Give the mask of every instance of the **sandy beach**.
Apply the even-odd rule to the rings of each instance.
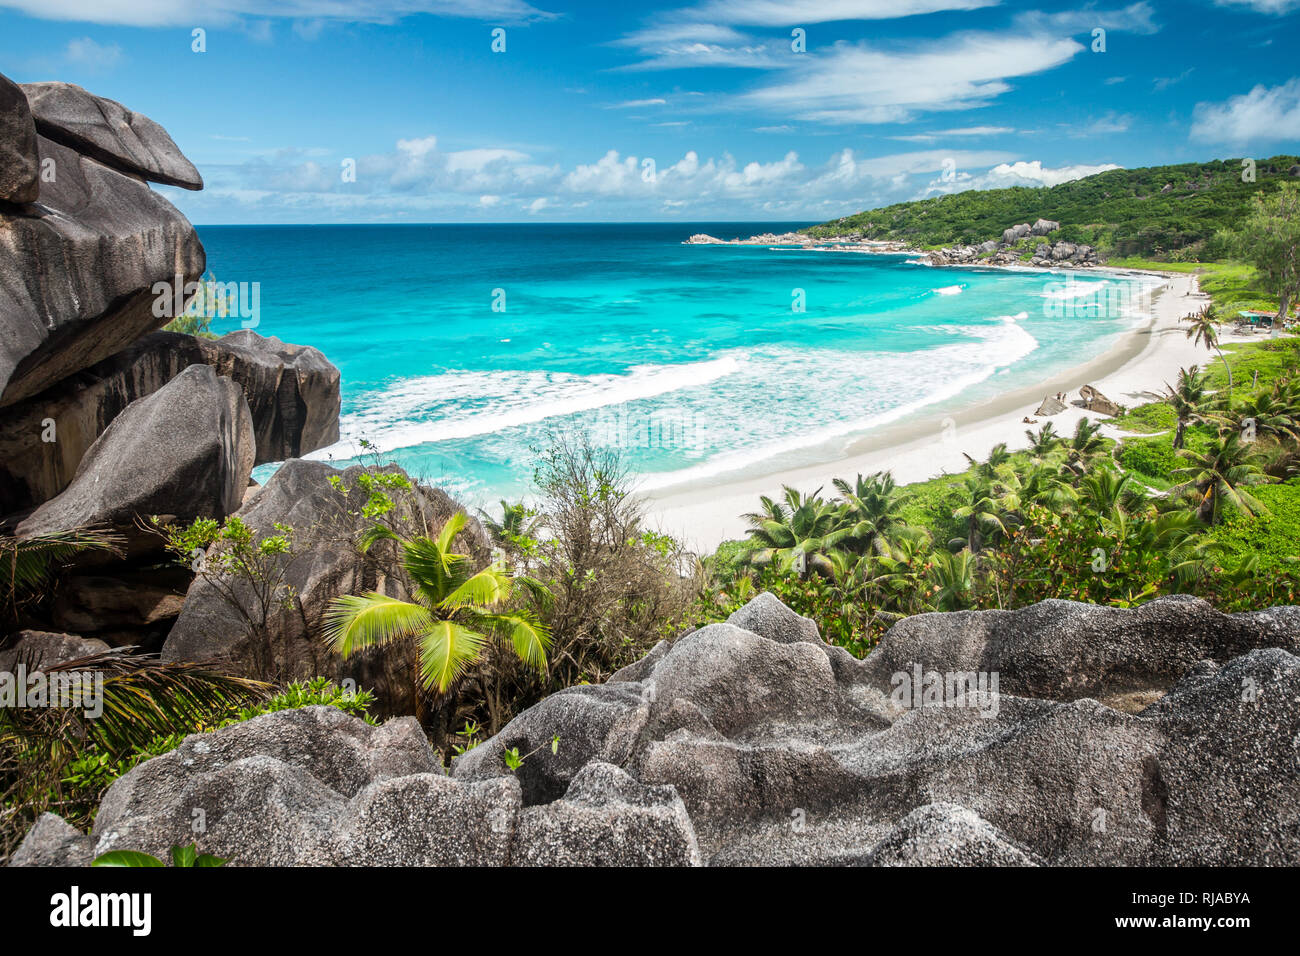
[[[806,492],[820,488],[833,495],[832,478],[889,470],[900,484],[926,480],[947,473],[962,473],[968,466],[965,454],[981,461],[998,442],[1016,451],[1028,445],[1025,432],[1051,420],[1060,433],[1071,433],[1080,417],[1106,418],[1076,406],[1079,387],[1091,384],[1120,405],[1131,407],[1158,399],[1166,382],[1174,383],[1180,368],[1217,361],[1217,356],[1188,339],[1182,317],[1201,309],[1209,300],[1198,292],[1195,275],[1161,274],[1167,283],[1153,294],[1148,323],[1127,333],[1103,355],[1038,384],[1009,391],[983,403],[937,402],[907,419],[851,442],[840,460],[781,470],[764,470],[761,461],[748,473],[733,473],[688,486],[676,486],[644,495],[651,525],[682,540],[703,554],[725,540],[744,536],[746,525],[741,515],[758,509],[760,495],[776,496],[785,484]],[[1067,410],[1050,417],[1033,415],[1045,396],[1067,392]],[[1236,337],[1222,330],[1222,342],[1250,340],[1259,336]],[[1116,438],[1119,431],[1104,426],[1103,433]],[[1024,417],[1038,420],[1038,424],[1025,424]]]

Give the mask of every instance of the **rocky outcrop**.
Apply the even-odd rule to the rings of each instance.
[[[191,225],[168,201],[139,180],[39,134],[36,152],[51,174],[41,178],[38,202],[0,211],[0,406],[11,405],[121,350],[141,335],[165,324],[170,318],[156,309],[155,283],[193,282],[205,268],[204,252]]]
[[[1197,597],[1166,597],[1129,610],[1052,599],[1012,611],[974,611],[922,614],[905,619],[892,628],[886,641],[863,662],[863,671],[878,686],[887,686],[889,675],[920,665],[925,670],[999,672],[1001,692],[1017,696],[1056,700],[1073,700],[1085,697],[1116,701],[1129,694],[1162,693],[1204,660],[1226,661],[1260,647],[1276,647],[1300,656],[1300,608],[1288,607],[1238,614],[1222,614]]]
[[[46,812],[40,816],[11,858],[9,865],[16,867],[47,867],[88,866],[94,858],[92,838],[77,830],[56,814]]]
[[[394,564],[393,542],[381,542],[364,555],[355,545],[359,532],[370,523],[360,515],[367,493],[355,487],[360,465],[341,471],[321,462],[295,459],[288,462],[235,513],[256,532],[269,533],[277,522],[294,528],[294,554],[284,557],[284,582],[294,595],[289,606],[274,608],[267,618],[266,637],[282,670],[293,675],[331,673],[377,691],[382,701],[405,701],[410,692],[410,660],[397,654],[360,654],[342,663],[327,653],[319,639],[322,616],[333,597],[374,591],[406,598],[402,583],[384,572]],[[260,649],[249,647],[243,613],[229,600],[232,594],[251,612],[258,601],[239,581],[216,583],[200,575],[190,587],[180,615],[161,652],[164,660],[205,661],[218,658],[245,661]],[[438,528],[461,507],[440,491],[419,485],[411,494],[396,493],[397,510],[389,519],[406,524],[409,534],[427,526]],[[490,558],[490,545],[479,524],[471,519],[457,546],[486,563]],[[340,479],[347,493],[332,486],[330,478]]]
[[[106,524],[129,532],[141,517],[170,516],[186,522],[196,517],[224,517],[240,507],[253,465],[252,422],[242,391],[230,379],[219,376],[210,366],[191,366],[154,394],[130,404],[88,449],[66,491],[42,505],[16,526],[20,538]]]
[[[327,707],[281,712],[187,740],[178,750],[135,767],[106,793],[90,837],[95,853],[118,847],[160,852],[193,838],[194,810],[204,814],[201,848],[241,864],[328,863],[638,864],[1077,865],[1297,865],[1300,792],[1294,737],[1300,714],[1300,608],[1223,616],[1197,600],[1161,600],[1131,611],[1053,602],[1017,611],[922,615],[897,624],[865,662],[812,638],[799,618],[766,596],[741,617],[776,639],[728,623],[709,625],[654,650],[646,665],[610,684],[574,687],[547,698],[457,760],[448,778],[409,718],[373,728]],[[85,851],[72,835],[48,819],[33,829],[15,859],[33,860]],[[1136,686],[1152,699],[1134,714],[1090,698]],[[513,772],[503,758],[508,748],[524,757]]]
[[[255,465],[300,456],[338,441],[340,371],[315,348],[283,344],[279,339],[263,337],[250,330],[240,330],[214,340],[168,332],[155,332],[145,336],[117,354],[66,379],[42,393],[8,408],[0,422],[0,515],[39,505],[64,490],[88,448],[130,403],[158,391],[188,367],[205,363],[240,386],[250,407],[255,441]]]
[[[5,77],[0,76],[0,200],[13,203],[30,203],[36,201],[39,193],[36,129],[27,100],[21,88]]]
[[[988,240],[980,244],[946,247],[926,254],[923,261],[933,265],[965,265],[1022,266],[1081,269],[1095,267],[1100,263],[1093,247],[1063,241],[1033,243],[1032,253],[1026,240],[1046,236],[1060,228],[1060,223],[1039,218],[1032,226],[1025,222],[1004,230],[1000,240]]]
[[[20,663],[30,671],[51,667],[77,659],[109,652],[110,646],[101,640],[86,638],[73,634],[25,630],[17,633],[4,642],[6,649],[0,652],[0,673],[14,673]]]
[[[203,184],[200,175],[161,126],[144,115],[130,111],[118,102],[94,95],[75,85],[58,81],[22,84],[38,132],[48,139],[124,173],[146,180],[193,190],[202,190]]]

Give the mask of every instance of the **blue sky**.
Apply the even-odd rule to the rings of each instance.
[[[713,0],[661,5],[559,0],[363,0],[215,0],[0,0],[0,71],[18,81],[66,79],[162,122],[206,178],[204,193],[162,189],[196,223],[293,222],[689,220],[820,220],[887,203],[961,189],[1058,182],[1109,167],[1300,152],[1300,0],[1199,0],[1069,4],[1010,0]],[[205,52],[193,51],[195,29],[205,30]],[[504,30],[504,52],[493,52],[493,30]],[[344,181],[347,161],[355,163],[355,181]]]

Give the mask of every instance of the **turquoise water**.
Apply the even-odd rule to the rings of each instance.
[[[320,348],[343,372],[342,441],[313,457],[348,459],[366,439],[412,472],[476,503],[525,493],[536,455],[553,429],[583,428],[599,443],[619,447],[647,490],[747,468],[833,458],[853,438],[946,398],[977,399],[1010,386],[1037,381],[1103,352],[1135,319],[1122,307],[1077,308],[1066,318],[1052,304],[1103,302],[1119,280],[1093,275],[1071,290],[1053,273],[928,268],[898,256],[680,244],[695,231],[726,237],[790,229],[803,223],[200,227],[211,269],[222,282],[259,282],[258,333]],[[217,332],[239,327],[233,318],[216,322]]]

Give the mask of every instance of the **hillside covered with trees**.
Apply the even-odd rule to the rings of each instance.
[[[976,243],[1000,237],[1007,227],[1041,218],[1059,222],[1062,228],[1052,238],[1095,246],[1103,256],[1140,256],[1185,261],[1224,259],[1221,234],[1239,228],[1249,215],[1253,198],[1274,193],[1282,183],[1300,178],[1300,158],[1282,155],[1256,161],[1254,182],[1243,181],[1243,160],[1235,159],[1110,171],[1051,187],[1019,187],[990,190],[973,190],[870,210],[808,228],[807,233],[818,238],[853,236],[875,240],[899,240],[923,248]]]

